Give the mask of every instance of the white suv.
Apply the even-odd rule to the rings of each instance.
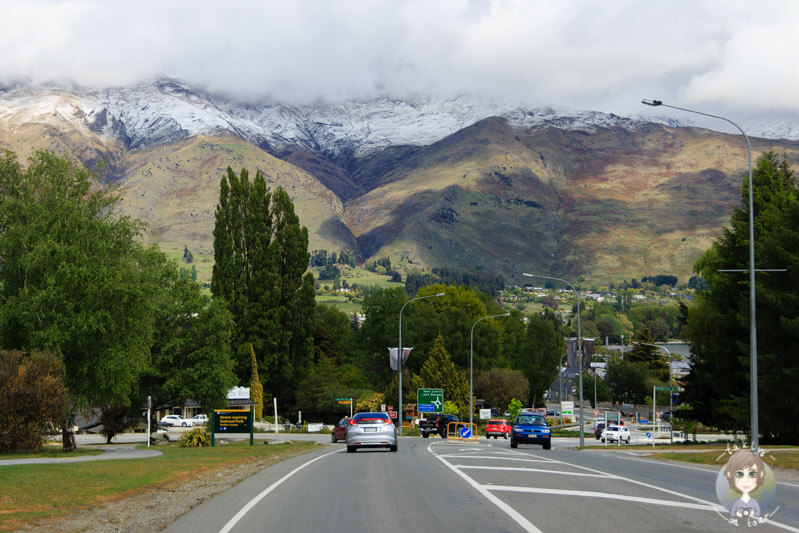
[[[631,435],[628,427],[612,425],[602,431],[601,436],[601,442],[623,442],[630,443]]]

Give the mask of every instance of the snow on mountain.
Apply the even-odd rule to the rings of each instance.
[[[644,118],[626,118],[599,112],[569,112],[547,108],[527,109],[501,102],[463,97],[448,99],[417,98],[402,100],[382,99],[333,105],[294,106],[271,102],[247,105],[195,91],[177,82],[164,80],[132,87],[82,91],[46,88],[16,87],[0,90],[0,124],[10,128],[29,123],[62,121],[79,130],[89,129],[96,133],[120,139],[131,148],[140,148],[159,143],[176,141],[200,134],[230,131],[260,146],[279,149],[283,144],[296,144],[334,156],[350,152],[360,156],[391,145],[428,145],[489,116],[504,116],[515,126],[529,128],[549,126],[586,131],[601,127],[619,126],[634,129],[644,123],[658,122],[673,126],[690,125],[690,121]],[[771,138],[799,139],[799,126],[784,122],[776,124],[761,124],[748,131],[750,135]]]

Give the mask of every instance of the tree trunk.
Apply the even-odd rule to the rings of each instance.
[[[62,444],[64,452],[70,452],[75,450],[76,446],[74,430],[74,417],[71,413],[65,422],[62,426]]]

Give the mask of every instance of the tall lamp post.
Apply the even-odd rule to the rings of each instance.
[[[445,295],[445,292],[432,295],[424,296],[413,298],[407,301],[402,307],[399,314],[399,333],[398,360],[397,365],[399,377],[399,400],[398,409],[399,435],[402,436],[402,429],[404,413],[404,410],[402,406],[402,358],[403,354],[402,347],[402,313],[405,307],[411,302],[433,297],[441,297]]]
[[[493,318],[510,316],[510,312],[506,313],[483,317],[480,318],[475,321],[471,329],[470,338],[470,401],[469,418],[470,428],[473,423],[473,337],[474,329],[478,322],[484,320]]]
[[[659,100],[644,99],[641,103],[651,106],[663,106],[722,120],[731,124],[740,131],[746,141],[748,152],[748,191],[749,213],[749,276],[750,298],[750,406],[751,428],[751,447],[753,451],[759,451],[758,405],[757,364],[756,304],[755,267],[754,228],[753,214],[754,210],[753,199],[753,185],[751,144],[743,129],[731,120],[724,117],[665,104]]]
[[[559,281],[567,284],[575,294],[577,299],[577,311],[578,333],[578,356],[579,378],[579,395],[580,437],[580,447],[584,446],[583,423],[584,425],[583,410],[583,365],[582,360],[583,356],[582,349],[580,314],[580,299],[579,292],[572,284],[565,280],[560,278],[524,273],[523,272],[523,276],[547,279]]]
[[[671,389],[673,387],[672,364],[672,355],[668,349],[661,345],[646,343],[638,343],[645,346],[650,346],[663,349],[667,354],[669,358],[669,388]],[[673,407],[673,391],[669,390],[669,409],[670,417],[669,421],[670,435],[670,444],[673,444],[673,420],[674,416]]]

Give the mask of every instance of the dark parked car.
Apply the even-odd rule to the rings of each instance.
[[[597,422],[594,431],[595,437],[598,441],[599,440],[603,431],[605,427],[605,422]]]
[[[517,416],[516,420],[512,428],[511,437],[511,448],[517,448],[519,443],[528,444],[541,444],[544,450],[551,449],[551,431],[546,422],[545,416],[534,414],[524,413]]]
[[[349,424],[349,417],[345,417],[340,420],[334,427],[332,431],[331,438],[332,442],[336,443],[340,440],[346,440],[347,428]]]

